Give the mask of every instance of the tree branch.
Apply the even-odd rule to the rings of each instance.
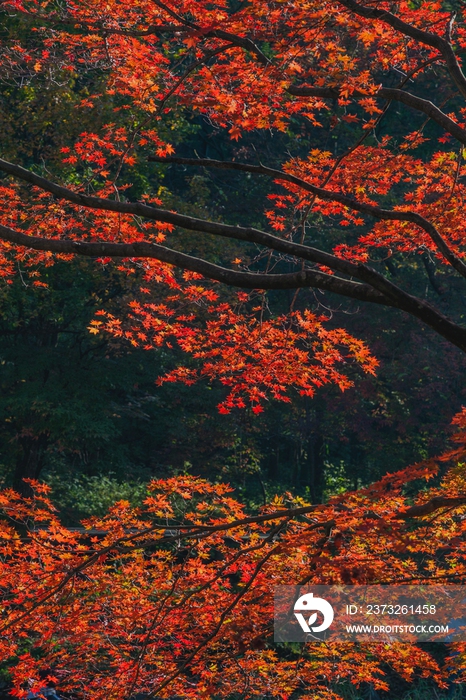
[[[205,33],[203,36],[208,37],[214,37],[227,40],[233,44],[246,50],[255,55],[259,63],[267,66],[271,64],[271,62],[253,41],[247,37],[241,37],[232,33],[217,29]]]
[[[256,55],[259,62],[265,65],[269,65],[270,61],[253,41],[246,37],[241,37],[235,34],[218,29],[205,31],[201,26],[187,20],[163,3],[158,0],[152,0],[158,7],[168,13],[170,17],[182,23],[191,30],[191,34],[197,34],[209,38],[214,37],[230,41],[232,44],[245,49]],[[154,26],[154,34],[158,27]]]
[[[186,229],[258,244],[285,254],[310,262],[324,265],[338,272],[359,278],[360,273],[360,265],[312,247],[288,241],[258,229],[227,225],[199,219],[138,203],[123,202],[84,195],[56,184],[16,165],[0,159],[0,169],[18,178],[49,192],[57,197],[88,208],[131,214],[176,225]],[[254,166],[217,161],[190,159],[160,158],[153,156],[148,160],[166,163],[171,162],[193,165],[209,165],[222,168],[243,170]],[[281,171],[271,171],[279,176],[284,175]],[[123,257],[141,257],[137,253]],[[172,260],[163,260],[176,265]],[[157,249],[164,249],[161,245]]]
[[[416,96],[401,89],[380,87],[373,96],[386,99],[390,101],[394,100],[402,103],[418,111],[423,113],[442,127],[445,131],[451,135],[461,143],[466,145],[466,130],[449,117],[430,101]],[[303,85],[301,86],[291,86],[286,90],[289,94],[299,97],[315,97],[323,99],[338,99],[340,95],[339,89],[333,88],[323,88]],[[366,94],[356,92],[353,94],[362,96],[368,96]]]
[[[154,243],[143,242],[123,243],[100,242],[96,243],[78,241],[67,239],[57,239],[31,236],[2,225],[0,225],[0,239],[24,247],[61,254],[72,254],[96,258],[103,257],[144,258],[155,259],[188,270],[199,273],[207,278],[232,286],[251,289],[274,289],[278,290],[302,288],[316,288],[332,292],[360,300],[391,306],[396,306],[391,300],[367,284],[352,281],[313,270],[303,270],[293,273],[273,274],[235,271]]]
[[[0,238],[8,242],[38,250],[95,257],[153,258],[197,273],[228,285],[252,289],[281,289],[316,288],[359,300],[390,306],[403,310],[423,321],[450,342],[466,351],[466,330],[454,323],[427,303],[410,295],[367,266],[342,260],[329,254],[283,240],[255,229],[248,229],[196,219],[139,203],[123,202],[85,195],[56,184],[16,165],[0,159],[0,169],[55,195],[78,205],[95,209],[125,213],[174,224],[192,230],[253,242],[260,242],[273,249],[284,250],[284,246],[293,246],[293,252],[298,258],[321,262],[361,279],[363,283],[355,282],[314,270],[303,270],[293,273],[277,274],[242,272],[228,269],[157,244],[143,241],[130,243],[88,242],[32,236],[5,226],[0,226]],[[289,180],[323,198],[341,202],[354,209],[368,213],[377,218],[413,221],[443,240],[433,225],[416,213],[395,212],[360,203],[344,195],[313,186],[292,175],[261,166],[207,160],[177,159],[161,159],[153,156],[152,161],[177,162],[243,170]],[[454,256],[444,243],[448,254],[466,270],[466,266]]]
[[[56,253],[74,254],[92,257],[152,258],[201,274],[207,278],[232,286],[251,289],[278,290],[304,288],[316,288],[359,300],[393,307],[403,310],[420,319],[453,344],[466,352],[466,330],[451,321],[427,303],[408,294],[391,283],[378,273],[363,265],[359,265],[360,276],[364,276],[368,280],[367,284],[352,281],[313,270],[303,270],[293,273],[277,274],[242,272],[234,271],[206,261],[165,247],[158,244],[145,242],[121,243],[101,242],[97,243],[76,241],[65,239],[52,239],[28,235],[0,224],[0,239],[18,245],[37,250],[44,250]]]
[[[282,239],[258,229],[221,224],[179,214],[140,203],[123,202],[84,195],[65,187],[60,186],[21,167],[0,159],[0,169],[9,174],[51,193],[57,198],[64,199],[78,205],[94,209],[112,211],[140,216],[144,218],[172,224],[186,229],[258,244],[288,255],[294,256],[300,259],[327,266],[338,272],[354,276],[358,276],[358,265],[317,249]],[[192,161],[188,159],[190,164],[200,164],[212,161]],[[152,157],[148,160],[167,162],[167,160]],[[211,163],[221,163],[216,160]]]
[[[432,223],[416,212],[388,210],[377,206],[360,202],[347,195],[338,192],[325,189],[311,184],[295,176],[285,172],[267,167],[234,162],[220,161],[209,159],[197,159],[150,156],[149,161],[183,164],[241,171],[265,175],[275,179],[290,182],[326,201],[336,201],[351,209],[371,216],[379,220],[388,220],[413,223],[421,228],[428,234],[438,249],[451,265],[461,276],[466,277],[466,265],[449,247],[438,230]],[[0,161],[0,169],[2,169],[2,161]]]
[[[422,517],[426,515],[429,515],[444,507],[450,508],[460,506],[466,504],[466,496],[458,497],[444,497],[440,496],[433,498],[426,503],[412,506],[405,511],[401,512],[396,515],[396,518],[405,520],[414,517]]]
[[[358,4],[355,0],[339,0],[340,3],[352,12],[364,18],[379,20],[387,24],[397,31],[412,38],[420,43],[436,48],[443,56],[450,75],[463,96],[466,97],[466,78],[458,62],[457,58],[449,41],[438,35],[428,31],[420,29],[402,20],[397,16],[388,11],[382,10],[377,8]]]

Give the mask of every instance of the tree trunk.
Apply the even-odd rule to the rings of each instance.
[[[29,484],[24,481],[24,479],[37,479],[43,466],[44,457],[44,453],[47,446],[48,436],[46,433],[42,433],[37,436],[24,436],[19,439],[20,450],[17,457],[15,469],[13,477],[13,488],[19,493],[24,496],[32,496],[32,490]]]
[[[308,482],[312,501],[313,504],[322,503],[325,482],[324,481],[324,471],[323,452],[324,440],[322,434],[316,434],[309,438],[307,445]]]

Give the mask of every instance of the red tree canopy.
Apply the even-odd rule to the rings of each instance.
[[[58,104],[54,124],[42,122],[40,157],[26,145],[7,144],[0,169],[4,174],[0,209],[1,273],[8,283],[19,261],[40,287],[40,268],[75,255],[88,255],[106,264],[115,257],[126,270],[143,269],[148,292],[164,283],[174,292],[166,307],[138,301],[122,328],[111,318],[94,324],[149,347],[171,338],[199,360],[197,371],[183,368],[166,378],[193,382],[198,376],[217,377],[232,390],[221,410],[250,401],[257,411],[265,394],[283,399],[290,385],[307,394],[326,380],[346,385],[338,364],[352,360],[371,372],[375,365],[363,345],[340,331],[324,332],[326,315],[295,314],[267,321],[264,302],[244,308],[245,295],[218,304],[218,290],[203,278],[247,289],[266,290],[314,288],[406,311],[464,350],[466,339],[464,328],[407,286],[395,284],[380,262],[420,256],[431,279],[431,264],[464,278],[463,148],[466,138],[462,101],[466,88],[460,57],[466,41],[462,18],[443,9],[440,3],[359,4],[353,1],[304,3],[256,1],[235,7],[229,3],[135,1],[68,4],[64,9],[51,2],[8,2],[3,4],[7,21],[0,69],[6,85],[25,91],[24,100],[40,93]],[[271,183],[265,213],[271,232],[253,226],[260,212],[242,212],[252,223],[246,227],[197,218],[164,206],[164,187],[154,187],[162,166],[234,170],[245,179],[263,177]],[[182,150],[183,125],[199,117],[239,142],[229,161],[174,156],[170,135]],[[266,134],[294,133],[297,153],[274,153],[274,163],[259,162],[247,140],[262,131]],[[196,256],[176,230],[197,232],[205,241],[226,239],[244,245],[244,257],[229,258],[228,245],[213,261],[206,242]],[[177,314],[181,293],[206,310],[192,327],[189,311]],[[351,136],[345,149],[327,147],[334,131],[346,124]],[[311,245],[315,227],[333,232],[325,250]],[[139,198],[131,198],[131,186],[143,167],[148,176]],[[323,146],[307,151],[299,143],[306,133]],[[393,129],[393,109],[401,110],[402,124]],[[280,348],[277,358],[271,358],[271,346]],[[173,267],[186,270],[180,278]]]
[[[284,655],[272,642],[273,587],[280,584],[365,584],[466,583],[465,517],[466,491],[463,466],[455,466],[466,454],[466,411],[455,418],[459,428],[455,449],[439,458],[388,476],[370,487],[331,499],[327,505],[311,505],[288,493],[264,507],[258,515],[249,515],[227,485],[214,485],[191,476],[152,481],[143,508],[135,509],[122,500],[106,516],[85,522],[87,531],[75,532],[63,527],[47,495],[48,487],[34,483],[35,496],[28,500],[9,490],[1,494],[0,569],[2,585],[0,658],[10,659],[17,695],[24,696],[27,679],[37,688],[48,668],[60,669],[60,688],[95,700],[128,697],[138,692],[157,697],[209,698],[266,694],[272,698],[337,699],[344,684],[372,683],[375,689],[387,689],[387,668],[409,681],[424,676],[444,686],[448,677],[464,681],[466,644],[456,643],[443,665],[424,649],[409,644],[363,643],[313,643]],[[453,460],[454,466],[439,480],[439,469]],[[407,484],[413,492],[418,484],[416,498],[406,496]],[[437,486],[428,484],[436,476]]]

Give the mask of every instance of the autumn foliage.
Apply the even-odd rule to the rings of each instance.
[[[258,410],[265,397],[284,398],[294,386],[300,393],[328,380],[344,386],[341,347],[368,372],[376,365],[362,344],[335,328],[324,333],[329,314],[292,313],[287,319],[270,319],[264,303],[228,308],[205,278],[249,289],[319,289],[407,311],[463,350],[466,346],[463,328],[441,311],[371,266],[397,255],[426,257],[464,277],[463,151],[466,135],[461,97],[466,94],[466,83],[458,56],[466,40],[463,22],[436,3],[365,6],[352,1],[299,3],[256,1],[232,10],[228,3],[187,2],[171,6],[155,0],[102,3],[98,1],[57,8],[53,2],[4,2],[6,14],[14,18],[1,56],[4,80],[47,92],[51,84],[85,84],[72,106],[77,119],[97,127],[80,132],[63,123],[53,137],[46,170],[2,160],[1,272],[7,283],[20,263],[35,286],[43,286],[40,268],[77,254],[89,255],[106,265],[116,256],[129,275],[142,268],[149,293],[162,285],[176,288],[219,320],[190,324],[177,311],[179,292],[164,305],[136,301],[123,333],[131,342],[154,347],[172,338],[198,360],[195,370],[181,367],[168,378],[190,382],[199,377],[219,379],[231,389],[222,410],[248,403]],[[164,206],[164,190],[147,188],[134,201],[132,183],[140,168],[161,166],[235,170],[249,177],[268,177],[271,187],[263,214],[272,232],[192,217]],[[352,145],[341,152],[315,147],[306,154],[285,154],[279,167],[241,157],[248,145],[229,161],[179,157],[168,137],[184,117],[204,119],[246,145],[248,134],[259,131],[284,133],[302,123],[302,130],[328,134],[344,123],[355,133]],[[263,249],[259,254],[212,262],[207,254],[194,255],[172,234],[178,227],[218,239],[248,242]],[[339,230],[339,241],[325,251],[308,244],[312,229],[322,221]],[[433,75],[450,84],[438,106],[425,91]],[[393,108],[403,108],[406,119],[396,134],[383,126]],[[274,342],[283,349],[273,369],[266,355]],[[109,319],[101,328],[121,335],[120,320]],[[241,368],[245,337],[251,333],[250,359]],[[224,344],[227,327],[238,328]],[[176,275],[173,266],[185,269],[184,279]],[[101,117],[104,102],[107,106],[108,120]],[[411,115],[420,125],[410,130]]]
[[[188,698],[268,695],[278,698],[339,698],[339,688],[345,681],[358,686],[371,682],[376,689],[387,689],[387,667],[409,681],[424,676],[444,686],[449,676],[461,682],[466,664],[464,643],[452,645],[453,655],[441,662],[424,649],[410,645],[310,643],[303,652],[284,656],[273,642],[273,587],[278,584],[465,583],[466,571],[464,506],[466,502],[464,465],[466,419],[464,410],[456,419],[459,428],[454,449],[440,458],[385,477],[366,489],[333,498],[327,505],[311,505],[287,493],[250,516],[228,487],[188,476],[151,482],[143,507],[135,510],[126,502],[116,503],[107,516],[86,521],[84,533],[63,527],[43,485],[34,484],[34,497],[27,500],[8,490],[1,495],[1,578],[2,584],[1,657],[8,660],[19,697],[28,683],[40,687],[41,670],[61,669],[60,690],[91,698],[122,698],[140,692],[159,697],[178,695]]]
[[[126,315],[119,317],[102,308],[90,325],[91,334],[109,333],[120,346],[182,350],[189,358],[159,378],[159,382],[217,381],[226,389],[220,413],[247,408],[258,414],[268,400],[289,401],[294,392],[309,397],[327,382],[348,389],[358,369],[373,374],[378,364],[365,343],[338,327],[320,297],[302,296],[313,289],[405,312],[465,352],[466,331],[459,321],[413,286],[389,274],[392,258],[403,269],[425,262],[461,284],[466,276],[465,184],[466,82],[460,62],[466,48],[464,19],[439,2],[357,2],[353,0],[255,0],[245,3],[199,0],[99,0],[62,4],[47,0],[8,0],[1,3],[5,25],[0,62],[1,84],[44,93],[66,86],[56,99],[70,105],[72,116],[44,127],[46,159],[24,148],[0,160],[0,277],[6,285],[19,273],[34,287],[45,288],[44,269],[82,254],[103,266],[114,264],[136,282]],[[34,482],[30,500],[6,489],[1,495],[0,556],[0,657],[9,662],[17,696],[25,695],[27,681],[40,688],[40,670],[61,669],[63,690],[96,700],[129,697],[139,692],[158,697],[211,698],[222,696],[337,699],[343,682],[386,689],[387,665],[408,681],[421,675],[444,685],[448,676],[463,679],[466,648],[458,644],[454,655],[440,662],[422,648],[397,645],[312,646],[302,653],[282,653],[270,643],[273,585],[284,583],[465,583],[464,535],[466,414],[455,418],[459,432],[452,452],[316,506],[286,493],[252,517],[227,487],[187,476],[152,482],[141,510],[120,501],[106,517],[86,522],[87,532],[71,531],[62,525],[44,486]],[[217,216],[198,218],[176,207],[156,177],[166,168],[196,168],[239,173],[245,178],[264,178],[269,184],[265,205],[231,223]],[[175,133],[198,119],[205,120],[238,147],[227,161],[187,154]],[[275,155],[274,163],[261,162],[247,138],[256,133],[307,139],[313,147]],[[354,137],[346,149],[330,148],[332,134],[344,125]],[[286,311],[268,302],[267,291],[293,290]],[[384,127],[394,107],[404,115],[397,127]],[[186,242],[185,232],[194,232],[203,244]],[[214,252],[203,241],[213,238]]]
[[[130,323],[125,327],[120,320],[105,312],[92,322],[90,329],[92,333],[106,331],[116,338],[124,338],[133,345],[151,349],[170,343],[174,343],[201,363],[200,368],[178,367],[160,378],[159,383],[181,381],[189,386],[202,379],[217,380],[230,390],[227,397],[219,406],[219,413],[229,413],[232,408],[245,408],[248,402],[255,414],[263,411],[263,402],[269,397],[289,403],[288,388],[293,387],[302,395],[313,396],[316,388],[330,382],[335,383],[343,390],[351,385],[351,381],[338,367],[346,362],[361,366],[367,372],[374,373],[377,362],[370,354],[365,344],[352,337],[342,329],[330,330],[325,328],[325,317],[319,317],[305,310],[303,314],[296,312],[273,319],[261,319],[257,312],[261,312],[261,305],[246,314],[240,304],[248,300],[248,294],[239,292],[237,308],[227,303],[219,303],[217,294],[200,286],[188,286],[169,297],[169,304],[161,304],[130,302]],[[187,302],[204,305],[207,316],[204,327],[200,330],[198,314],[185,314]]]

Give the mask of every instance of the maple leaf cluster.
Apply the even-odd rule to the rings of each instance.
[[[466,31],[461,17],[451,16],[440,2],[397,3],[396,14],[388,3],[362,5],[353,0],[337,2],[274,2],[259,0],[233,10],[228,3],[186,0],[175,4],[149,0],[95,0],[59,8],[49,0],[17,0],[4,3],[23,31],[11,30],[0,57],[0,70],[6,83],[47,91],[51,82],[82,81],[86,88],[73,107],[78,122],[81,117],[96,128],[77,131],[54,155],[50,170],[26,169],[3,160],[0,212],[0,277],[8,284],[20,264],[35,286],[43,286],[41,268],[83,253],[106,265],[116,257],[128,273],[143,265],[151,279],[173,290],[173,264],[199,276],[256,290],[314,287],[408,311],[464,350],[464,330],[445,323],[443,315],[364,265],[396,255],[425,255],[465,276],[464,183],[465,110],[455,102],[447,109],[417,95],[435,69],[465,96],[466,84],[456,52],[466,46]],[[335,367],[342,359],[341,347],[368,372],[375,368],[362,343],[337,330],[324,332],[321,315],[305,311],[275,318],[214,304],[209,311],[216,318],[197,330],[169,307],[134,302],[122,324],[127,341],[153,347],[169,336],[198,360],[196,368],[180,367],[164,379],[191,382],[200,376],[221,381],[230,391],[220,409],[252,405],[257,412],[266,396],[288,401],[290,387],[311,395],[316,385],[331,381],[345,388],[352,380]],[[273,182],[263,214],[274,234],[197,219],[163,208],[163,187],[142,193],[138,201],[131,201],[132,178],[151,161],[240,170],[268,177]],[[288,154],[279,169],[247,163],[178,158],[169,137],[185,114],[205,120],[237,142],[253,132],[284,133],[300,122],[305,132],[330,134],[344,122],[354,128],[355,142],[343,153],[312,146],[307,156]],[[179,227],[210,236],[221,236],[266,247],[266,254],[234,271],[171,247],[171,234]],[[384,120],[394,103],[433,123],[439,132],[426,136],[424,124],[414,131],[408,119],[400,133],[384,133]],[[341,234],[332,251],[323,252],[308,245],[309,222],[318,227],[322,221]],[[286,260],[295,272],[267,273]],[[118,320],[111,318],[105,328],[119,334]],[[104,103],[110,105],[106,118],[101,118]]]
[[[376,643],[311,643],[296,659],[284,657],[270,639],[273,631],[273,588],[280,584],[349,584],[464,583],[466,575],[465,527],[466,477],[462,460],[465,456],[465,410],[456,417],[456,447],[438,458],[386,476],[368,488],[334,497],[325,505],[312,505],[289,494],[278,497],[251,516],[227,486],[188,476],[151,481],[143,507],[133,508],[125,501],[117,502],[104,517],[85,520],[82,531],[64,528],[49,498],[49,487],[33,482],[34,497],[25,499],[9,489],[0,493],[0,564],[2,595],[0,655],[9,661],[17,697],[24,697],[29,687],[38,687],[48,668],[60,669],[60,689],[96,699],[130,697],[136,691],[168,698],[172,693],[188,698],[228,697],[237,692],[245,698],[267,693],[274,698],[303,697],[338,699],[341,683],[372,683],[376,689],[387,689],[386,664],[408,681],[424,676],[443,686],[454,668],[456,681],[465,680],[466,646],[457,642],[443,665],[425,650],[412,645]],[[416,497],[410,484],[422,484]],[[442,465],[453,464],[446,472]]]
[[[193,367],[180,366],[161,377],[159,383],[179,381],[189,386],[203,379],[216,380],[229,389],[229,394],[219,406],[219,413],[228,413],[234,408],[245,408],[248,402],[254,413],[261,413],[267,397],[287,402],[291,401],[287,391],[292,386],[302,395],[313,396],[316,388],[330,382],[336,384],[343,390],[352,385],[352,381],[337,366],[356,364],[366,372],[374,374],[377,363],[363,342],[357,340],[342,329],[327,330],[324,323],[327,319],[306,311],[302,314],[297,312],[270,320],[261,318],[263,307],[255,307],[255,312],[247,314],[238,305],[236,309],[229,304],[219,301],[217,293],[198,285],[184,285],[176,296],[171,295],[165,304],[130,302],[131,315],[126,328],[119,319],[104,311],[98,313],[90,327],[91,332],[108,332],[114,337],[129,340],[132,345],[150,349],[175,344],[202,364]],[[207,317],[204,327],[200,329],[198,315],[189,312],[188,303],[194,311],[197,305],[204,304]],[[247,295],[239,293],[240,298],[247,300]]]

